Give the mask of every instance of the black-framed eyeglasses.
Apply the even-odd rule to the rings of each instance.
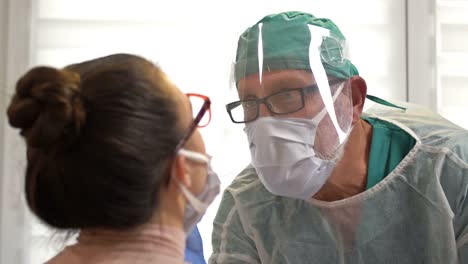
[[[187,93],[188,98],[189,98],[191,105],[193,117],[193,121],[189,129],[185,135],[180,141],[176,147],[175,150],[176,153],[183,147],[194,131],[198,127],[204,127],[208,125],[211,120],[211,102],[210,98],[204,95],[192,93]],[[204,114],[208,113],[208,115]]]
[[[233,123],[247,123],[256,120],[259,116],[259,109],[260,104],[265,104],[268,110],[275,115],[284,115],[296,112],[304,108],[305,102],[305,95],[316,93],[318,89],[317,83],[309,86],[284,90],[274,93],[259,99],[255,98],[242,100],[233,102],[226,105],[226,109]],[[336,85],[346,80],[343,79],[334,79],[329,81],[329,85],[332,86]]]

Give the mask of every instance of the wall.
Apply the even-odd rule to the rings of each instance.
[[[0,167],[1,171],[0,188],[0,263],[29,263],[29,244],[27,238],[27,231],[29,227],[29,223],[23,195],[24,147],[18,135],[18,131],[11,130],[6,122],[5,113],[14,84],[19,77],[29,67],[30,39],[31,24],[29,25],[31,5],[30,0],[0,0],[0,110],[2,114],[0,114]]]

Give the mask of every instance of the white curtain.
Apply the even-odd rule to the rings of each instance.
[[[436,78],[437,90],[437,110],[448,119],[468,129],[468,120],[467,116],[468,110],[468,1],[458,0],[440,0],[436,2],[436,50],[437,74]]]
[[[23,193],[25,154],[24,145],[18,136],[18,132],[8,127],[6,119],[6,109],[16,81],[29,65],[31,38],[30,40],[31,25],[30,4],[29,0],[0,0],[0,109],[1,113],[0,118],[0,168],[1,172],[0,179],[0,263],[30,263],[28,252],[30,251],[28,240],[30,229]]]

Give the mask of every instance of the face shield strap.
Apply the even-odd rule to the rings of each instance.
[[[327,113],[327,109],[324,107],[320,112],[320,113],[316,115],[313,119],[314,122],[316,122],[316,124],[320,123]],[[344,81],[343,83],[341,83],[339,87],[336,91],[332,98],[333,98],[333,103],[335,102],[337,98],[341,93],[344,87],[345,83]]]
[[[323,37],[327,37],[330,33],[329,30],[319,27],[311,25],[308,25],[311,35],[311,42],[309,48],[309,60],[310,64],[313,74],[321,95],[326,109],[329,114],[336,131],[337,131],[340,143],[343,143],[346,138],[346,133],[343,132],[338,124],[332,98],[330,86],[328,82],[328,78],[322,63],[321,58],[321,51],[320,49],[323,41]]]
[[[258,46],[257,50],[258,58],[259,76],[260,84],[262,83],[263,65],[263,50],[262,25],[264,24],[260,23],[258,25],[259,36],[258,39]]]

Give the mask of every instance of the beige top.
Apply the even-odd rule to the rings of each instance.
[[[154,225],[146,225],[136,230],[124,232],[93,230],[82,231],[79,236],[76,244],[67,247],[56,256],[47,262],[47,264],[63,264],[61,263],[74,264],[90,263],[97,264],[122,264],[126,263],[143,264],[149,263],[154,264],[180,264],[184,263],[185,233],[181,230],[173,227]]]

